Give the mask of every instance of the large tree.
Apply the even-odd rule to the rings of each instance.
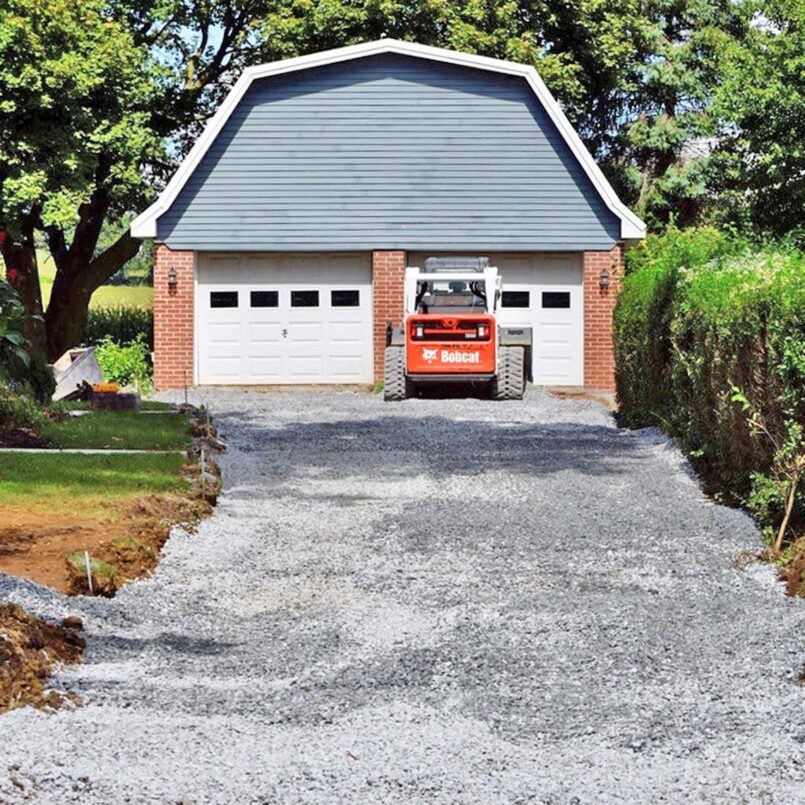
[[[739,221],[746,220],[756,229],[776,235],[798,230],[800,237],[805,236],[805,4],[800,0],[749,0],[741,4],[740,11],[747,25],[748,34],[744,38],[728,40],[720,54],[720,78],[716,94],[715,113],[723,126],[715,158],[714,188],[731,215]]]
[[[0,12],[0,224],[9,234],[2,248],[6,266],[19,268],[19,286],[30,313],[42,310],[34,245],[36,236],[43,236],[58,268],[41,338],[51,359],[80,339],[91,293],[136,253],[139,245],[125,231],[109,244],[99,240],[105,221],[144,208],[244,65],[377,38],[386,35],[534,64],[622,195],[654,220],[666,219],[672,206],[688,206],[692,217],[700,192],[694,169],[683,154],[685,142],[706,132],[712,73],[710,46],[719,32],[730,32],[738,25],[731,0],[406,0],[81,0],[7,0]]]
[[[149,127],[148,106],[154,101],[147,50],[134,41],[129,30],[109,17],[101,3],[64,0],[30,2],[11,0],[0,13],[0,226],[6,233],[1,249],[10,276],[14,277],[28,312],[44,318],[35,318],[34,339],[53,357],[79,338],[90,295],[118,265],[137,251],[121,241],[102,255],[95,255],[95,246],[106,216],[140,203],[147,185],[137,166],[162,152],[160,140]],[[37,237],[45,238],[57,267],[50,305],[43,312],[35,246]]]
[[[0,228],[5,234],[0,250],[32,320],[32,340],[52,359],[81,340],[91,294],[138,252],[140,244],[125,231],[99,249],[104,224],[145,205],[174,166],[184,138],[206,114],[229,77],[253,52],[247,33],[264,6],[257,2],[211,3],[164,0],[149,2],[102,0],[7,0],[0,9]],[[49,303],[43,311],[35,244],[43,238],[57,269]]]

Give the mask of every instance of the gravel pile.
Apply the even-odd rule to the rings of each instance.
[[[768,567],[738,572],[731,562],[740,550],[758,547],[760,537],[747,516],[705,500],[678,452],[655,432],[618,432],[609,414],[595,403],[563,400],[532,389],[523,403],[430,399],[385,405],[377,396],[345,393],[269,394],[206,390],[190,401],[209,403],[231,448],[221,461],[226,485],[217,512],[192,535],[175,530],[154,577],[127,586],[114,600],[72,599],[0,575],[0,601],[12,600],[51,618],[74,612],[86,619],[88,645],[84,662],[57,680],[86,699],[83,707],[50,715],[23,709],[0,717],[0,802],[390,803],[401,802],[805,802],[805,689],[796,682],[805,660],[805,602],[786,598]]]

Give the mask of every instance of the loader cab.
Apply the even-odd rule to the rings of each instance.
[[[427,258],[424,269],[412,267],[406,269],[405,282],[405,314],[453,314],[486,313],[495,315],[500,301],[501,287],[497,268],[490,266],[487,257],[451,257],[447,258]]]
[[[472,313],[487,312],[487,298],[483,280],[483,270],[488,268],[488,258],[430,258],[426,261],[424,272],[417,285],[416,312],[424,314],[451,313]],[[438,275],[457,272],[477,274],[477,279],[440,279]]]

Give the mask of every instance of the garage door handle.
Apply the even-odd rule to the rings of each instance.
[[[282,329],[281,333],[283,338],[286,338],[288,333],[288,330],[286,329]]]

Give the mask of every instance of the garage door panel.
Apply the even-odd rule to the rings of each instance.
[[[281,378],[283,369],[281,357],[267,357],[251,355],[247,362],[247,369],[250,375],[264,383],[266,378]]]
[[[242,327],[240,322],[218,322],[216,323],[210,323],[208,331],[208,340],[211,347],[223,347],[230,348],[241,343],[241,331]]]
[[[314,345],[321,346],[323,341],[323,328],[321,322],[289,322],[288,333],[287,339],[291,345],[292,353],[294,349],[294,345]]]
[[[315,379],[323,375],[323,358],[319,356],[301,355],[291,355],[290,366],[290,372],[292,377],[299,378],[303,378],[312,382],[316,382]]]
[[[280,322],[250,322],[247,327],[247,337],[253,343],[278,344],[282,337],[282,326]]]
[[[371,254],[347,254],[233,255],[199,255],[198,314],[198,383],[371,382],[373,375],[373,343],[371,284]],[[211,291],[238,293],[238,307],[222,307],[233,300],[218,296],[215,309],[210,304]]]
[[[575,327],[569,323],[550,323],[546,322],[539,325],[540,335],[540,341],[545,344],[565,347],[569,350],[575,349],[576,345],[574,341],[575,335]]]
[[[361,350],[364,339],[364,324],[358,320],[354,322],[336,322],[331,324],[328,328],[328,338],[330,342],[345,345],[353,345]]]
[[[216,379],[217,382],[235,382],[240,375],[241,369],[239,358],[228,355],[220,355],[218,356],[210,356],[208,363],[210,376]]]
[[[352,359],[346,358],[339,358],[331,360],[330,370],[333,376],[342,380],[342,382],[352,382],[352,379],[360,374],[360,359],[356,358]]]

